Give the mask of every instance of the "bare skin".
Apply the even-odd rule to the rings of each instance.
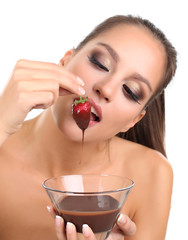
[[[64,233],[60,233],[57,224],[55,232],[54,220],[47,211],[45,206],[52,205],[41,185],[46,178],[59,175],[81,173],[99,173],[114,174],[129,177],[135,181],[135,185],[127,200],[122,212],[128,216],[127,224],[117,224],[110,238],[114,240],[121,238],[134,240],[141,239],[164,240],[170,207],[173,174],[170,166],[166,159],[160,153],[135,143],[120,139],[113,136],[120,131],[126,131],[144,116],[143,106],[153,94],[143,81],[137,86],[143,89],[145,98],[141,99],[139,104],[131,101],[122,94],[122,79],[126,79],[136,70],[145,75],[149,81],[153,91],[157,88],[164,70],[165,62],[164,51],[157,41],[152,38],[146,31],[129,27],[125,30],[131,35],[127,44],[129,50],[133,41],[139,34],[139,45],[143,41],[141,49],[145,48],[145,61],[138,59],[138,51],[132,52],[133,59],[129,58],[129,65],[126,72],[122,67],[122,63],[126,61],[127,55],[121,55],[121,59],[118,64],[114,62],[105,50],[103,60],[111,69],[110,73],[100,72],[96,69],[91,70],[91,64],[84,61],[88,58],[84,58],[98,41],[107,42],[107,38],[112,40],[108,42],[115,49],[120,55],[125,51],[119,51],[125,39],[121,39],[117,35],[122,33],[122,28],[114,29],[97,39],[74,56],[71,52],[66,55],[58,66],[52,64],[23,61],[19,62],[16,66],[9,84],[0,100],[0,112],[4,114],[0,124],[1,139],[2,145],[0,149],[0,177],[1,181],[0,190],[1,199],[0,210],[0,238],[4,240],[17,239],[21,240],[26,238],[30,240],[38,239],[53,240],[58,236],[58,240],[65,239]],[[79,87],[84,85],[74,76],[78,76],[85,81],[84,88],[87,94],[100,104],[103,110],[103,118],[101,122],[86,130],[84,156],[82,163],[78,157],[81,153],[81,133],[71,116],[71,105],[75,96],[83,94]],[[25,117],[30,110],[41,106],[46,109],[41,115],[34,119],[23,123]],[[114,118],[111,126],[108,119],[115,106],[118,119]],[[117,109],[118,103],[124,101],[124,109]],[[138,81],[131,77],[127,82],[134,81],[134,87]],[[72,240],[76,239],[72,234],[66,238]],[[118,228],[122,230],[121,234],[115,234]],[[137,228],[136,234],[134,225],[130,219],[136,224]],[[135,65],[134,55],[139,63]],[[52,69],[48,73],[42,69]],[[147,58],[150,64],[150,68],[147,67]],[[92,232],[91,234],[88,239],[93,239]],[[99,131],[103,133],[99,138]],[[107,134],[106,125],[109,130]],[[33,84],[28,86],[28,82]],[[52,74],[50,78],[48,74]]]

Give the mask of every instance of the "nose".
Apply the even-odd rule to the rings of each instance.
[[[107,80],[108,81],[103,81],[97,82],[94,86],[94,90],[100,98],[104,98],[106,102],[111,102],[113,99],[115,92],[115,86],[113,85],[111,81]]]

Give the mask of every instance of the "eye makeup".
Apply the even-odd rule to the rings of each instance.
[[[103,54],[99,52],[94,52],[89,56],[88,57],[89,61],[96,67],[107,72],[111,71],[110,70],[110,64],[108,59],[103,56]]]
[[[132,100],[138,103],[139,104],[141,104],[140,101],[141,100],[144,98],[142,90],[139,85],[139,84],[134,81],[128,81],[124,84],[123,85],[123,90],[124,94]]]

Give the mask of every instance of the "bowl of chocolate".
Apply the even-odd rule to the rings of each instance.
[[[134,184],[132,180],[128,178],[112,175],[66,175],[47,179],[42,184],[48,195],[53,205],[57,215],[61,216],[64,220],[65,223],[70,222],[74,224],[76,228],[78,235],[79,240],[83,239],[82,232],[82,228],[83,224],[87,224],[91,228],[95,235],[97,240],[102,240],[106,239],[109,235],[126,200]]]

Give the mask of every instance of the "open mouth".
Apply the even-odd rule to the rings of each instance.
[[[91,121],[100,122],[100,118],[97,113],[93,106],[91,108]]]

